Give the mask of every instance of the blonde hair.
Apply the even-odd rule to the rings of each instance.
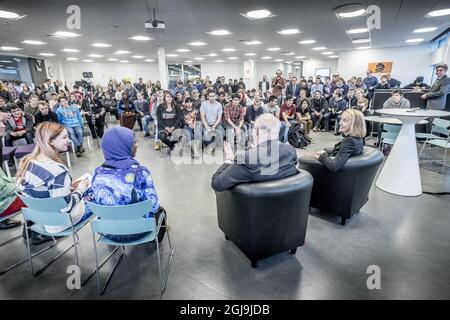
[[[360,111],[356,109],[348,109],[344,111],[342,116],[347,115],[350,119],[350,129],[349,136],[364,138],[366,135],[366,125],[363,113]]]
[[[16,176],[17,178],[17,185],[19,185],[20,181],[25,174],[31,161],[35,159],[42,154],[53,160],[57,162],[62,163],[61,159],[59,157],[59,153],[50,143],[62,133],[66,129],[61,124],[52,122],[44,122],[39,124],[36,130],[35,135],[35,147],[32,153],[24,157],[20,162],[19,168]]]

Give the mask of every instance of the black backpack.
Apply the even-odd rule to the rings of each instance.
[[[289,128],[288,135],[288,141],[290,144],[296,148],[304,148],[309,144],[311,143],[311,140],[306,136],[304,131],[301,127],[300,124],[294,124]]]

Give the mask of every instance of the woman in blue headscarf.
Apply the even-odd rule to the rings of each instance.
[[[102,139],[101,145],[105,160],[101,166],[96,168],[92,180],[92,185],[85,195],[85,199],[98,204],[112,206],[130,204],[146,200],[152,200],[152,209],[146,217],[158,216],[162,209],[159,204],[159,200],[155,189],[152,177],[149,170],[141,165],[134,159],[137,149],[137,145],[134,132],[126,128],[117,126],[107,130]],[[119,236],[107,235],[111,240],[124,242],[137,240],[147,234],[143,234]],[[161,228],[158,236],[161,241],[164,234],[165,228]]]

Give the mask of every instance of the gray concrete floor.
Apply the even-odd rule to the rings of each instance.
[[[153,150],[153,139],[142,139],[142,133],[137,133],[139,144],[137,159],[151,170],[162,205],[167,209],[172,242],[175,252],[166,290],[161,299],[450,299],[450,222],[449,197],[424,194],[418,197],[408,198],[391,195],[373,187],[367,205],[343,227],[338,218],[321,212],[313,212],[309,218],[305,245],[293,256],[285,252],[259,262],[257,269],[252,269],[249,261],[232,242],[226,240],[217,225],[215,197],[209,181],[219,164],[174,165],[165,153]],[[95,277],[79,290],[69,290],[66,285],[67,277],[66,268],[73,263],[74,255],[71,251],[36,278],[31,275],[29,265],[25,264],[0,276],[0,299],[160,299],[156,249],[153,243],[128,249],[104,296],[98,297]],[[103,158],[100,150],[96,147],[81,158],[72,157],[73,165],[70,172],[75,177],[90,171],[102,163]],[[445,174],[438,174],[436,170],[421,169],[424,190],[437,191],[449,191],[449,168]],[[95,266],[91,231],[89,226],[81,231],[81,263],[85,274]],[[20,240],[0,248],[0,269],[26,256],[25,242]],[[325,146],[331,146],[340,139],[328,133],[311,133],[316,142],[298,154],[319,150]],[[369,275],[365,272],[371,264],[381,268],[381,290],[369,290],[365,284]],[[0,231],[0,242],[22,231],[18,229],[9,231]],[[101,246],[99,253],[104,256],[112,249]],[[37,264],[50,257],[48,253],[35,260]],[[163,253],[168,254],[166,237],[162,245]],[[112,266],[110,262],[104,267],[103,278]],[[70,239],[58,245],[60,251]],[[167,263],[167,254],[163,261]]]

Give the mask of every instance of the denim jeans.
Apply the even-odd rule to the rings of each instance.
[[[70,139],[72,140],[76,147],[79,147],[83,145],[83,128],[80,126],[76,126],[78,127],[66,127],[66,129],[68,132]]]
[[[223,138],[225,133],[223,128],[221,124],[217,125],[217,126],[215,130],[208,131],[203,125],[203,141],[204,139],[206,145],[208,145],[213,141],[220,144],[220,146],[223,142]]]
[[[149,130],[148,125],[153,121],[153,117],[152,119],[151,115],[145,115],[145,116],[141,118],[141,121],[144,133],[147,134],[149,133]]]

